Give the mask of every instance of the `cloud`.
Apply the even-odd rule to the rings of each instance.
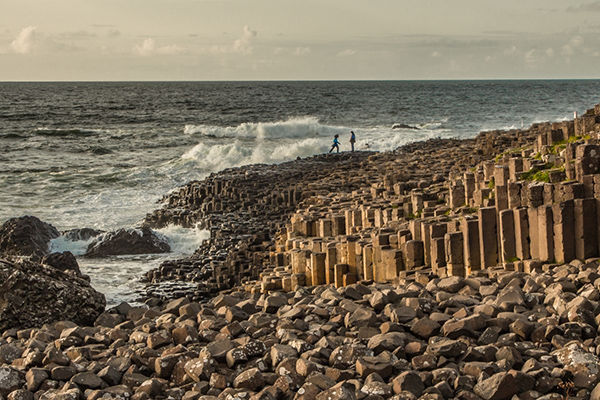
[[[337,56],[340,57],[347,57],[355,55],[357,53],[356,50],[351,49],[347,49],[337,53]]]
[[[11,42],[10,47],[15,53],[22,54],[27,54],[31,53],[34,47],[35,42],[36,30],[37,28],[33,26],[29,26],[22,29],[15,39]]]
[[[532,66],[536,63],[537,59],[536,54],[536,49],[532,49],[528,51],[527,51],[524,56],[525,63],[530,66]]]
[[[133,50],[135,54],[142,56],[165,55],[171,55],[183,53],[184,49],[176,45],[158,46],[156,45],[156,41],[152,38],[146,38],[141,44],[135,45]]]
[[[584,43],[584,41],[583,37],[578,35],[571,38],[570,41],[561,48],[561,54],[568,57],[574,55],[576,51],[577,51],[581,50]]]
[[[293,54],[296,56],[302,56],[307,55],[311,53],[311,48],[309,47],[298,47],[294,50]]]
[[[567,12],[600,12],[600,1],[596,1],[588,3],[587,3],[576,6],[571,6],[566,9]]]
[[[252,43],[253,39],[257,36],[257,31],[251,30],[248,26],[244,26],[243,31],[242,37],[234,41],[233,46],[233,52],[244,54],[251,54],[253,51]]]
[[[231,45],[215,45],[210,48],[210,52],[215,53],[221,53],[225,54],[230,53],[244,54],[247,55],[252,54],[254,50],[253,45],[254,38],[258,36],[257,31],[251,30],[247,25],[244,26],[242,36],[234,41]]]
[[[519,49],[514,45],[510,47],[505,49],[503,53],[505,54],[503,55],[510,56],[515,55]]]

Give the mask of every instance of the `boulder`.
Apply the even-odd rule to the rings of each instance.
[[[104,257],[114,255],[141,254],[168,253],[171,249],[166,239],[147,227],[135,229],[120,229],[116,231],[105,233],[95,238],[88,246],[85,256],[90,257]]]
[[[88,281],[75,275],[66,273],[51,267],[28,260],[8,261],[0,259],[0,331],[10,328],[23,328],[40,326],[46,323],[62,320],[69,320],[82,325],[92,325],[96,319],[104,310],[106,302],[104,295],[93,289]]]
[[[595,386],[600,380],[600,368],[598,367],[600,361],[596,355],[585,350],[579,343],[572,342],[560,349],[552,353],[562,365],[565,370],[570,372],[573,376],[573,382],[577,388],[590,388]]]
[[[25,384],[23,373],[12,368],[7,366],[2,366],[0,369],[0,397],[6,396],[14,390],[22,388]]]
[[[51,240],[60,236],[59,231],[51,225],[40,220],[36,217],[32,216],[23,216],[23,217],[8,219],[0,228],[0,255],[7,257],[12,256],[22,256],[31,257],[36,260],[40,260],[45,255],[49,253],[49,245]]]
[[[71,252],[67,251],[61,253],[57,252],[49,254],[43,257],[42,263],[63,271],[73,271],[78,274],[81,274],[78,263],[74,255]]]

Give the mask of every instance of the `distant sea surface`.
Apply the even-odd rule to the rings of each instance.
[[[13,216],[34,215],[62,230],[87,227],[107,230],[137,225],[147,213],[157,208],[160,197],[176,187],[225,168],[254,163],[275,163],[328,151],[334,134],[339,134],[343,151],[349,150],[350,129],[357,134],[357,149],[390,150],[407,143],[437,137],[469,138],[484,130],[520,127],[539,121],[572,119],[574,111],[582,112],[600,101],[600,80],[552,80],[548,81],[469,81],[249,82],[91,83],[0,83],[0,223]],[[112,268],[103,262],[86,262],[93,281],[117,288],[115,294],[127,289],[118,287],[138,275],[139,264],[130,259],[113,261],[122,266],[133,262],[131,270],[121,278],[106,273]],[[172,242],[178,255],[191,252],[206,234],[169,227],[164,233]],[[76,248],[57,242],[57,249]],[[151,264],[142,260],[145,270]]]

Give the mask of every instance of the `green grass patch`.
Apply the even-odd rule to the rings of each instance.
[[[525,172],[521,174],[521,179],[529,181],[542,182],[550,183],[550,173],[556,171],[560,171],[564,172],[564,167],[560,167],[556,168],[553,163],[547,163],[541,166],[535,166],[529,171]]]

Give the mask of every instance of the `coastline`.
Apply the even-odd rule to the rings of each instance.
[[[255,165],[228,169],[188,184],[164,197],[165,206],[146,217],[144,226],[158,228],[172,223],[191,227],[198,223],[212,235],[190,258],[168,262],[148,273],[148,308],[123,304],[99,314],[92,327],[61,321],[25,329],[5,329],[0,340],[0,395],[16,398],[38,398],[231,399],[511,399],[513,395],[531,399],[596,398],[600,395],[598,364],[599,259],[598,235],[585,220],[597,221],[580,205],[595,203],[600,169],[600,106],[572,121],[534,124],[530,129],[485,132],[472,139],[436,139],[405,145],[392,152],[320,155],[276,165]],[[197,286],[177,291],[178,299],[171,299],[168,290],[157,295],[154,289],[169,281],[196,282]],[[529,230],[518,251],[515,222],[527,220]],[[517,209],[535,209],[534,219],[513,219]],[[473,257],[476,242],[481,255],[477,269]],[[518,199],[508,190],[520,182]],[[477,230],[481,236],[471,242],[471,229]],[[496,243],[494,260],[487,246]],[[525,259],[524,242],[530,246]]]

